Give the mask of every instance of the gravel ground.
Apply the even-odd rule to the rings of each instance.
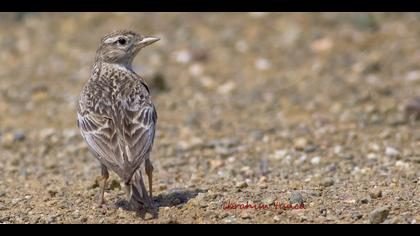
[[[0,223],[420,223],[420,135],[419,131],[420,105],[420,15],[380,13],[373,14],[299,13],[132,13],[128,14],[80,13],[42,13],[20,14],[2,13],[0,17],[0,163]],[[109,31],[128,27],[144,34],[160,36],[162,40],[141,52],[134,64],[135,70],[146,78],[151,86],[159,117],[156,139],[152,156],[155,167],[155,201],[159,211],[159,217],[153,220],[149,214],[125,210],[124,192],[116,175],[112,175],[107,193],[108,209],[98,208],[100,165],[89,152],[76,126],[75,104],[82,86],[88,79],[99,39]]]

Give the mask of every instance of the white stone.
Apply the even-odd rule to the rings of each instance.
[[[277,160],[282,159],[288,154],[288,151],[284,149],[278,149],[280,150],[276,150],[273,154],[273,156],[272,154],[273,158]]]
[[[342,151],[342,146],[338,145],[337,144],[334,148],[334,153],[336,154],[340,154]]]
[[[369,153],[367,156],[367,159],[372,160],[374,160],[378,159],[378,155],[377,155],[373,153]]]
[[[307,156],[306,155],[303,155],[299,158],[299,162],[304,162],[307,158]]]
[[[310,162],[312,163],[310,164],[317,165],[320,163],[321,159],[318,155],[317,157],[313,157]]]
[[[264,58],[258,58],[255,63],[255,67],[259,70],[266,70],[270,68],[271,66],[271,65],[270,61]]]
[[[400,156],[399,155],[399,151],[394,148],[390,147],[387,147],[385,151],[385,155],[389,156],[387,157],[392,157],[392,158]]]
[[[236,86],[234,82],[230,81],[231,82],[228,82],[218,87],[218,93],[225,95],[231,93],[233,89],[234,90]]]
[[[189,72],[192,76],[196,76],[197,77],[203,74],[203,66],[201,64],[195,63],[189,67]]]
[[[406,74],[405,79],[408,81],[415,81],[420,80],[420,71],[414,70],[416,71],[411,71]]]
[[[190,52],[186,50],[182,50],[180,51],[174,52],[174,55],[175,61],[182,64],[186,64],[190,62],[192,58],[192,56]]]
[[[408,169],[410,166],[410,164],[406,162],[398,160],[397,162],[396,160],[395,166],[402,169]]]

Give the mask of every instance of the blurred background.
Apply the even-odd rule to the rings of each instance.
[[[76,125],[76,104],[80,91],[89,77],[100,38],[111,31],[128,28],[144,35],[159,36],[161,41],[142,50],[134,62],[134,70],[145,78],[150,86],[159,116],[154,152],[157,203],[165,208],[156,222],[334,222],[373,222],[377,214],[389,223],[420,223],[419,189],[420,135],[417,121],[420,117],[420,48],[420,15],[416,13],[0,13],[0,222],[100,222],[142,222],[128,213],[113,209],[104,214],[92,206],[99,192],[97,178],[100,174],[98,162],[89,153]],[[303,201],[311,207],[301,212],[224,212],[218,205],[231,200],[243,202]],[[114,175],[107,196],[111,203],[125,197],[117,179]]]

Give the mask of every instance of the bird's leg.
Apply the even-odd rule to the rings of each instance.
[[[129,201],[131,198],[131,187],[130,183],[125,183],[125,189],[127,201]]]
[[[104,195],[108,178],[109,178],[109,173],[106,166],[102,164],[101,165],[101,170],[103,182],[101,187],[100,194],[100,200],[99,205],[101,206],[106,204],[104,197]]]
[[[147,206],[151,212],[154,218],[158,217],[157,216],[157,212],[152,198],[150,197],[149,199],[149,194],[148,196],[147,191],[144,184],[143,179],[140,172],[140,182],[139,182],[142,193],[142,196]],[[147,175],[149,176],[149,182],[150,180],[151,175]],[[150,188],[151,184],[149,187]]]
[[[150,160],[150,159],[147,158],[145,162],[145,169],[147,176],[148,174],[149,188],[149,192],[151,200],[153,201],[153,195],[152,191],[153,187],[153,172],[154,168]]]

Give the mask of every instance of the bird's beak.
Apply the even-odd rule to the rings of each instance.
[[[160,38],[148,36],[145,36],[144,38],[136,43],[136,47],[141,48],[142,48],[151,44],[160,40]]]

